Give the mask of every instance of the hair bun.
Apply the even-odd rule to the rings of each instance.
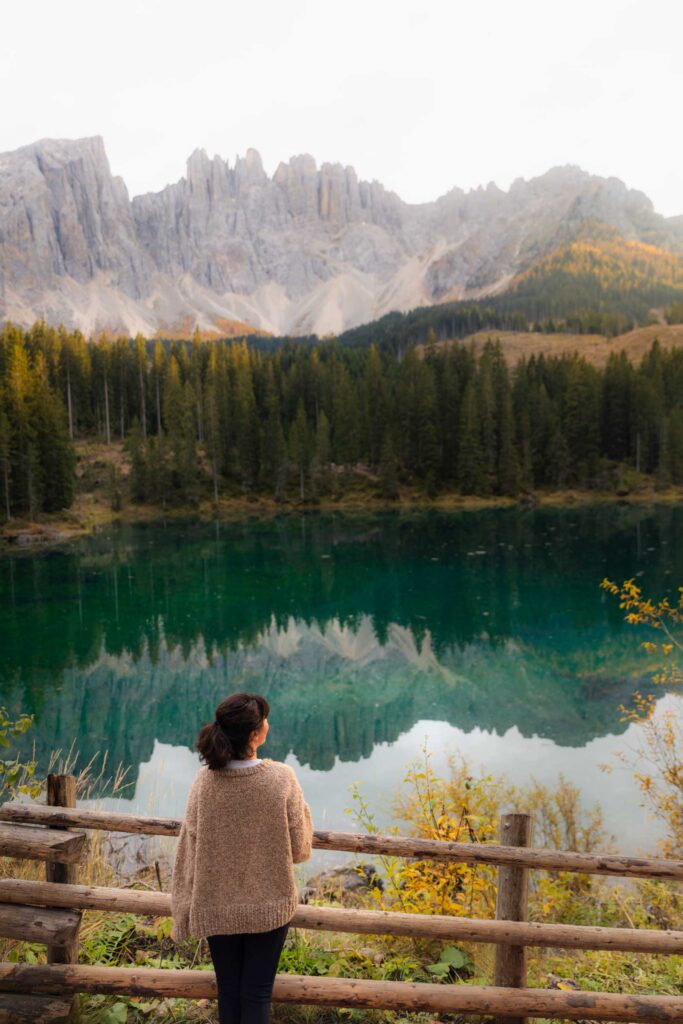
[[[252,734],[261,728],[270,711],[268,700],[257,694],[239,692],[228,697],[216,707],[214,721],[202,727],[197,738],[196,746],[202,760],[212,769],[222,769],[230,759],[241,759],[248,755]]]

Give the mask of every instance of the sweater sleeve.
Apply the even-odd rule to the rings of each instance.
[[[288,796],[287,811],[293,863],[300,863],[308,859],[311,855],[312,849],[313,827],[311,812],[305,798],[297,777],[293,774],[293,782]]]
[[[172,938],[179,943],[189,936],[189,918],[194,878],[196,835],[197,813],[197,786],[193,783],[188,798],[185,816],[181,829],[177,846],[172,876],[171,895],[171,909],[173,920]]]

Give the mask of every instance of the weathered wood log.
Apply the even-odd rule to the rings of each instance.
[[[534,869],[620,876],[683,880],[683,860],[592,854],[538,848],[520,849],[484,843],[474,844],[315,830],[312,845],[317,849],[391,855],[422,859],[450,860],[459,863],[507,864]],[[0,805],[0,821],[47,823],[111,831],[172,836],[179,834],[182,820],[87,809],[62,810],[41,805],[10,802]]]
[[[10,801],[0,805],[0,821],[47,823],[69,827],[78,827],[142,834],[175,836],[179,835],[183,819],[156,817],[104,810],[79,808],[71,809],[61,809],[40,804],[32,804]]]
[[[47,801],[50,806],[55,808],[76,809],[76,780],[72,775],[47,774]],[[77,868],[75,862],[62,859],[58,862],[54,861],[49,863],[46,867],[46,877],[48,881],[58,883],[75,883],[77,879]],[[50,828],[55,829],[63,829],[67,827],[55,822],[50,822]]]
[[[70,910],[0,903],[0,936],[31,942],[43,943],[47,945],[57,944],[61,946],[72,942],[77,935],[81,919],[81,913]]]
[[[528,869],[519,866],[501,865],[498,869],[496,916],[497,921],[526,922],[528,914]],[[527,950],[524,944],[500,944],[496,949],[494,983],[498,987],[526,988],[527,974]],[[529,846],[531,841],[531,817],[527,814],[512,813],[502,815],[500,825],[500,836],[502,844],[521,848]],[[511,1024],[527,1024],[527,1017],[510,1018]],[[500,1024],[502,1018],[498,1017],[495,1024]]]
[[[75,809],[76,805],[76,781],[74,775],[52,774],[47,775],[47,804],[55,808]],[[65,941],[48,945],[47,950],[48,964],[77,964],[79,957],[79,931],[77,927]],[[46,863],[46,878],[48,884],[70,885],[77,882],[78,872],[76,863],[63,861]],[[66,1020],[71,1024],[77,1024],[80,1017],[79,999],[74,995]],[[65,827],[51,822],[50,827],[54,829],[62,829]]]
[[[518,990],[505,988],[381,981],[288,975],[277,975],[272,999],[279,1002],[401,1010],[411,1012],[429,1011],[492,1014],[508,1017],[520,1016],[611,1021],[627,1021],[633,1024],[652,1024],[656,1022],[683,1024],[683,997],[659,996],[633,996],[620,994],[533,989]],[[35,992],[61,994],[76,992],[139,995],[166,998],[181,997],[195,999],[216,998],[215,974],[202,970],[97,967],[78,965],[33,965],[0,963],[0,991],[19,991],[30,987]]]
[[[75,833],[57,832],[43,826],[0,823],[0,856],[43,861],[75,863],[81,859],[86,839],[85,833]]]
[[[536,946],[667,954],[683,954],[683,931],[659,931],[527,922],[523,923],[381,911],[299,905],[291,924],[297,928],[367,934],[384,934],[490,943],[522,944]],[[155,916],[171,916],[170,894],[161,892],[79,885],[68,886],[16,879],[0,879],[0,900],[9,903],[99,910]]]
[[[62,1024],[69,1014],[71,1005],[71,999],[62,999],[52,996],[41,996],[22,994],[0,993],[0,1024]]]

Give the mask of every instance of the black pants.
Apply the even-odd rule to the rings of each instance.
[[[220,1024],[268,1024],[270,1017],[270,1002],[279,959],[289,925],[287,924],[267,932],[208,936],[208,941],[217,979],[219,1018]]]

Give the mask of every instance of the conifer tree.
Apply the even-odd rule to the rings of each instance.
[[[574,358],[569,368],[566,397],[564,431],[570,454],[570,470],[573,482],[583,485],[588,484],[595,472],[599,450],[598,382],[593,368],[580,359]]]
[[[31,409],[35,441],[36,463],[35,487],[36,501],[44,511],[51,512],[67,508],[72,504],[75,491],[75,451],[69,435],[65,413],[59,396],[50,389],[44,356],[40,353],[36,356],[31,392]]]
[[[289,452],[297,473],[299,485],[300,500],[305,500],[305,492],[306,482],[309,476],[312,451],[310,430],[307,421],[303,402],[300,398],[297,408],[296,416],[290,429],[289,442]]]
[[[683,409],[679,407],[672,411],[669,418],[669,451],[670,473],[672,484],[679,486],[683,484]]]
[[[659,442],[658,461],[656,471],[656,484],[659,489],[667,489],[671,484],[671,464],[670,441],[670,423],[668,417],[664,416],[661,421],[659,437]]]
[[[315,468],[315,483],[317,492],[325,494],[329,491],[330,481],[331,439],[330,425],[325,411],[321,410],[319,415],[318,424],[315,434],[315,454],[314,458]]]
[[[547,466],[547,482],[560,489],[566,487],[570,471],[570,454],[565,435],[557,420],[550,435],[550,439],[546,462]]]
[[[253,378],[248,349],[245,343],[233,347],[234,401],[235,444],[237,469],[244,488],[248,491],[253,488],[258,478],[259,432],[259,425],[253,385]]]
[[[4,510],[5,519],[9,521],[12,517],[12,509],[10,491],[11,467],[11,449],[10,422],[4,407],[2,392],[0,392],[0,484],[2,496],[0,505]]]
[[[171,468],[171,484],[172,490],[193,500],[195,496],[195,487],[197,476],[197,456],[195,434],[193,419],[193,394],[191,386],[187,381],[183,385],[177,360],[171,356],[168,363],[164,392],[164,419],[167,428],[168,450]]]
[[[163,432],[147,440],[145,464],[145,485],[149,494],[149,500],[159,504],[165,509],[172,497],[173,479],[173,467],[169,440]]]
[[[111,444],[110,386],[111,364],[111,356],[112,348],[110,343],[107,339],[103,338],[100,342],[97,349],[101,366],[102,378],[101,384],[103,397],[104,431],[107,444]]]
[[[527,363],[523,358],[518,364],[516,370],[513,391],[513,405],[516,425],[517,445],[519,457],[520,487],[526,490],[534,488],[532,431],[531,427],[528,376],[529,372]]]
[[[115,382],[117,405],[117,413],[119,437],[121,441],[125,440],[127,427],[131,418],[129,414],[130,372],[130,347],[127,339],[119,338],[114,343],[112,355],[112,369]]]
[[[160,435],[162,427],[162,402],[161,397],[164,372],[165,355],[163,347],[160,341],[157,341],[154,346],[152,360],[152,377],[154,392],[156,419],[156,433]]]
[[[27,351],[21,341],[15,340],[10,345],[7,354],[7,395],[6,410],[10,426],[11,480],[12,504],[19,510],[27,510],[32,514],[38,510],[37,485],[38,461],[35,443],[35,428],[32,415],[31,400],[32,383]]]
[[[476,381],[470,380],[465,388],[460,416],[459,433],[458,484],[462,494],[480,494],[486,491],[487,486],[485,461],[481,440],[481,424],[479,414]]]
[[[520,468],[515,436],[514,418],[511,393],[509,389],[503,393],[501,400],[500,424],[497,476],[499,494],[514,496],[519,493],[520,485]]]
[[[210,460],[214,495],[214,501],[218,501],[218,484],[221,468],[225,463],[225,457],[224,446],[225,440],[222,427],[220,386],[221,382],[218,361],[217,350],[214,346],[211,351],[208,364],[205,394],[205,419],[204,436],[206,452]]]
[[[611,353],[603,375],[601,401],[601,446],[603,452],[608,458],[621,461],[627,458],[629,453],[631,430],[632,387],[633,368],[623,351],[619,353]]]
[[[192,338],[191,351],[191,374],[195,400],[197,428],[197,438],[200,443],[204,441],[203,374],[204,354],[206,350],[202,342],[200,329],[197,325]]]
[[[388,416],[388,402],[387,387],[378,348],[373,344],[367,352],[363,382],[363,415],[364,419],[363,448],[369,463],[374,466],[378,465],[381,454],[383,438],[387,428]]]
[[[437,475],[440,457],[437,429],[437,406],[432,367],[428,362],[424,361],[419,364],[416,380],[415,407],[415,416],[417,459],[418,470],[424,482],[428,496],[433,497],[437,489]]]
[[[335,461],[342,465],[356,463],[358,454],[359,426],[358,408],[349,372],[343,364],[336,363],[335,368],[335,374],[333,384],[333,414],[332,418]]]
[[[385,499],[394,500],[399,497],[397,461],[391,434],[387,429],[383,441],[379,469],[380,493]]]
[[[125,448],[130,462],[129,483],[131,500],[140,503],[151,498],[151,490],[148,485],[147,474],[147,452],[139,420],[135,418],[132,423],[125,442]]]
[[[143,440],[147,438],[146,390],[147,386],[147,365],[146,346],[144,338],[138,333],[135,338],[134,345],[135,361],[139,392],[139,421],[141,428]]]
[[[485,472],[482,481],[481,493],[490,494],[495,484],[498,464],[498,440],[496,398],[494,394],[493,371],[492,367],[493,357],[493,347],[491,342],[487,342],[479,362],[477,379],[478,393],[478,405],[481,428],[481,440],[484,459]]]
[[[435,372],[435,384],[437,392],[437,399],[439,430],[442,441],[441,450],[440,479],[447,483],[452,482],[455,478],[457,470],[459,405],[461,392],[461,380],[456,361],[457,356],[453,349],[449,349],[443,354],[439,367],[439,372]]]
[[[272,364],[268,363],[266,371],[265,400],[265,423],[262,432],[262,447],[260,461],[261,485],[271,490],[276,500],[282,500],[285,491],[287,458],[285,436],[283,430],[279,396]]]

